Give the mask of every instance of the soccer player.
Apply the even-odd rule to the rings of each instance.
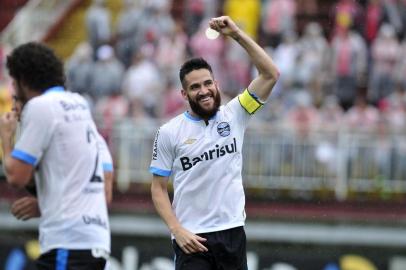
[[[17,200],[12,204],[11,208],[11,212],[16,218],[24,221],[28,220],[32,218],[37,218],[41,216],[38,203],[36,188],[35,183],[26,186],[27,191],[32,194],[29,196],[25,196]],[[113,184],[114,180],[113,163],[111,155],[108,148],[107,144],[103,138],[99,134],[99,152],[103,162],[103,166],[105,185],[105,195],[107,204],[111,203],[113,195]]]
[[[244,133],[251,116],[263,106],[279,76],[278,69],[265,51],[244,32],[227,16],[210,19],[209,26],[224,35],[232,38],[246,50],[259,74],[242,93],[221,107],[220,91],[209,64],[201,58],[192,59],[184,63],[180,70],[181,92],[185,100],[189,101],[190,109],[161,126],[156,135],[154,144],[150,171],[153,175],[151,190],[152,197],[156,210],[167,225],[172,235],[175,254],[176,270],[197,270],[204,269],[247,270],[246,249],[246,238],[244,229],[245,217],[245,197],[242,182],[242,149]],[[171,174],[173,178],[174,195],[172,205],[169,198],[167,186]]]
[[[40,213],[39,238],[41,254],[37,261],[37,269],[104,269],[110,250],[110,232],[105,193],[102,159],[98,145],[98,134],[87,103],[84,98],[77,94],[65,91],[63,65],[50,48],[38,43],[31,42],[16,47],[7,58],[7,67],[15,89],[23,107],[21,114],[21,133],[15,145],[13,141],[17,122],[16,112],[5,113],[0,119],[0,134],[3,152],[3,164],[8,183],[19,188],[24,188],[35,173],[39,209]]]

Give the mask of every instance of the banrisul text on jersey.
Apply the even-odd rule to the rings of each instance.
[[[231,144],[225,145],[220,147],[220,146],[216,144],[214,148],[207,151],[206,151],[200,155],[192,158],[188,157],[181,157],[180,159],[182,166],[183,170],[186,171],[190,169],[194,166],[200,162],[205,161],[212,160],[215,158],[219,158],[226,155],[227,154],[231,154],[237,152],[237,149],[236,138],[233,138],[233,142]]]

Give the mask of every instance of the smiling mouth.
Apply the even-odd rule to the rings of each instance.
[[[209,96],[200,97],[198,100],[200,102],[206,102],[212,99],[212,96],[211,95]]]

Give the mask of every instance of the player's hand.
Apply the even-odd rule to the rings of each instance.
[[[0,138],[5,141],[10,141],[14,136],[17,125],[17,116],[15,112],[7,112],[0,117]]]
[[[219,17],[210,19],[209,24],[210,28],[211,28],[227,36],[235,37],[240,30],[236,24],[234,22],[229,16],[223,16]]]
[[[173,232],[176,242],[183,251],[187,254],[189,254],[199,252],[206,252],[209,250],[202,243],[207,241],[206,239],[194,234],[187,230],[183,228],[179,228]]]
[[[32,218],[40,217],[41,215],[38,204],[37,198],[31,196],[27,196],[22,198],[21,198],[14,202],[11,207],[11,212],[17,219],[22,220],[24,221],[29,219]]]

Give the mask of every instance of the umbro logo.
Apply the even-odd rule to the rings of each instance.
[[[198,139],[192,139],[191,138],[187,139],[184,143],[185,144],[192,144]]]

